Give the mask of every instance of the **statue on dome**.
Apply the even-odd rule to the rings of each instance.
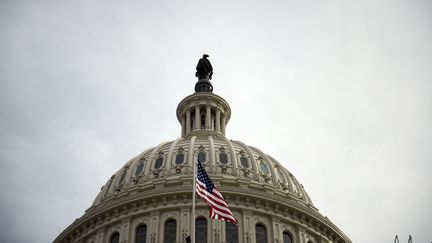
[[[196,72],[195,76],[198,77],[199,80],[205,79],[210,80],[212,79],[213,70],[212,66],[210,62],[207,58],[210,56],[206,54],[204,54],[202,58],[199,61],[196,68]]]

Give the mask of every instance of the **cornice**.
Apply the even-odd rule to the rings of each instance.
[[[119,220],[122,218],[146,213],[157,210],[165,210],[177,208],[180,206],[184,207],[191,206],[192,191],[191,186],[178,185],[163,188],[159,188],[135,193],[128,192],[123,195],[119,194],[115,197],[103,204],[90,210],[78,219],[67,228],[56,238],[54,242],[60,242],[69,235],[73,235],[78,236],[90,230],[92,231],[111,223],[113,219]],[[296,223],[325,237],[334,240],[338,239],[342,242],[350,243],[349,238],[327,218],[321,215],[317,210],[294,197],[290,198],[282,197],[276,194],[269,194],[263,190],[249,189],[245,190],[237,186],[233,186],[225,185],[221,191],[233,211],[246,209],[255,212],[282,218],[291,222]],[[197,199],[197,207],[208,207],[198,199]]]

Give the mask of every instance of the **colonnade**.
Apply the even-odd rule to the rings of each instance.
[[[215,131],[225,135],[226,117],[225,113],[218,107],[210,105],[197,105],[192,107],[184,112],[181,117],[182,133],[182,137],[183,137],[191,132],[199,130]]]

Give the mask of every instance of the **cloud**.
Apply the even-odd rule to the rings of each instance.
[[[172,140],[180,135],[180,128],[175,117],[175,108],[179,101],[193,91],[195,65],[201,55],[207,51],[215,69],[214,82],[215,92],[228,100],[233,112],[227,131],[227,136],[263,150],[285,165],[304,185],[316,206],[356,242],[382,242],[393,239],[394,235],[413,235],[415,241],[424,242],[430,240],[431,221],[428,217],[432,196],[428,187],[432,182],[429,176],[432,138],[430,65],[432,61],[430,3],[423,1],[406,2],[382,1],[351,3],[334,1],[322,3],[274,1],[264,4],[258,1],[246,2],[207,2],[202,5],[195,2],[112,2],[2,1],[0,11],[1,50],[0,66],[0,188],[3,198],[0,202],[0,235],[6,242],[50,242],[76,218],[81,216],[110,176],[132,157],[163,141]]]

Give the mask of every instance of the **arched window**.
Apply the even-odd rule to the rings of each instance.
[[[136,238],[135,243],[146,243],[147,226],[145,224],[140,226],[136,229]]]
[[[291,243],[293,242],[291,236],[288,231],[284,231],[283,234],[283,243]]]
[[[195,224],[196,231],[195,235],[196,243],[207,243],[207,221],[205,218],[201,218],[201,217],[196,219]]]
[[[176,164],[178,165],[183,163],[184,159],[184,153],[178,153],[176,156],[175,164]]]
[[[255,225],[256,239],[256,243],[267,243],[267,237],[266,230],[265,226],[259,223]]]
[[[135,176],[137,176],[143,171],[144,167],[144,161],[140,162],[140,163],[137,167],[135,172]]]
[[[176,241],[176,220],[174,219],[170,219],[165,222],[164,237],[164,243],[175,243]]]
[[[233,243],[238,243],[238,229],[236,225],[230,222],[226,222],[226,242]]]
[[[120,234],[118,232],[114,232],[111,236],[110,243],[119,243],[119,238]]]
[[[158,169],[162,166],[163,162],[163,158],[162,157],[158,157],[160,158],[156,159],[154,167],[156,169]]]

